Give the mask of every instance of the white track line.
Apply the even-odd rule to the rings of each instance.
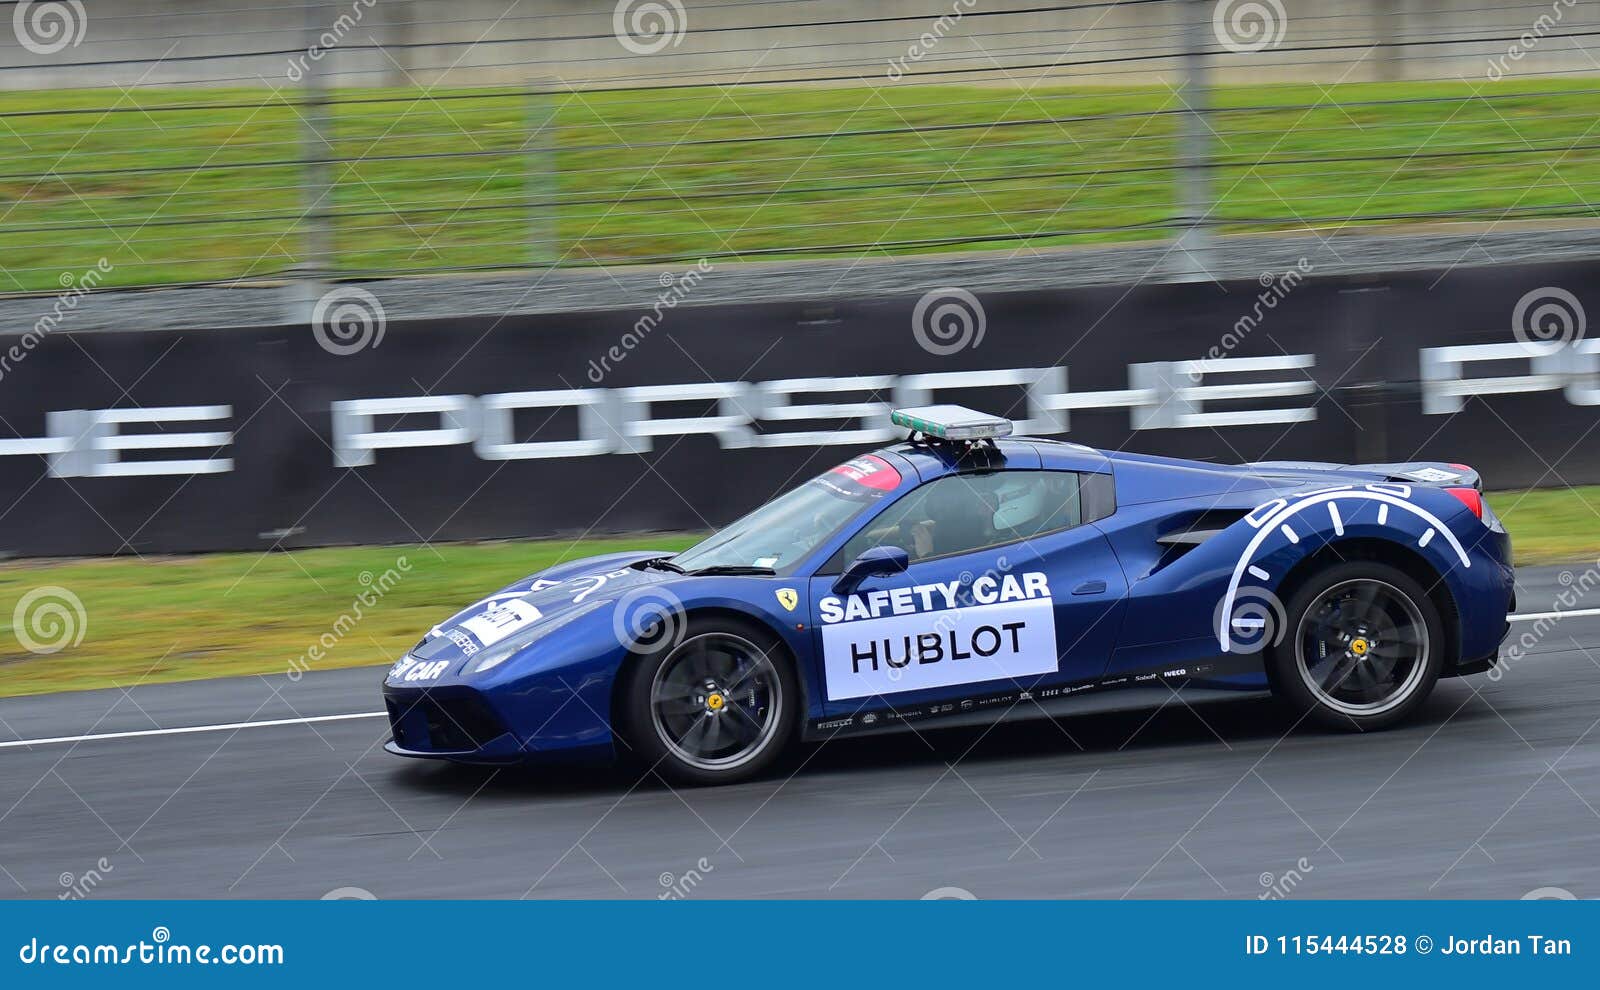
[[[0,749],[18,748],[90,741],[215,732],[289,725],[302,725],[326,722],[388,717],[386,712],[366,712],[285,719],[252,721],[220,724],[58,737],[0,742]]]
[[[256,728],[378,718],[387,718],[387,712],[363,712],[345,714],[169,728],[0,742],[0,749],[19,748],[93,741],[228,731]],[[1600,607],[1580,610],[1517,614],[1508,617],[1508,621],[1515,622],[1558,618],[1600,616]]]
[[[1512,622],[1571,617],[1583,617],[1600,615],[1600,608],[1591,608],[1589,609],[1556,611],[1548,612],[1517,614],[1509,616],[1507,620]]]

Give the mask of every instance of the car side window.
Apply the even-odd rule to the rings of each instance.
[[[912,563],[1024,540],[1079,525],[1082,521],[1079,476],[1074,472],[1021,470],[951,475],[929,483],[904,496],[850,540],[829,565],[835,573],[866,550],[883,544],[905,548]]]

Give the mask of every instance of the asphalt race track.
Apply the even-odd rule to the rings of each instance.
[[[407,762],[384,754],[382,718],[302,719],[376,712],[378,671],[369,669],[284,678],[248,678],[0,701],[0,738],[20,741],[288,719],[282,724],[0,747],[0,889],[15,897],[50,898],[83,891],[96,898],[316,898],[350,887],[381,897],[917,897],[954,887],[978,897],[1520,897],[1538,888],[1561,888],[1582,899],[1600,894],[1600,614],[1564,616],[1496,682],[1485,676],[1443,682],[1416,724],[1363,738],[1296,728],[1273,706],[1256,702],[1014,725],[835,743],[808,752],[799,771],[741,787],[675,791],[611,771],[495,772]],[[1525,570],[1519,610],[1542,613],[1579,567]]]

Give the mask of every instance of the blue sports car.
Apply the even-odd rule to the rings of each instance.
[[[394,754],[476,763],[629,756],[672,781],[709,784],[749,779],[802,741],[894,730],[910,723],[945,725],[1219,699],[1269,692],[1317,723],[1357,730],[1385,728],[1413,714],[1440,678],[1483,672],[1495,664],[1514,596],[1509,537],[1483,498],[1478,474],[1465,465],[1274,462],[1229,466],[1093,449],[1062,441],[1011,437],[1011,422],[951,405],[894,411],[907,441],[851,460],[778,497],[682,553],[633,552],[574,561],[532,575],[467,607],[434,628],[389,671],[384,686]]]

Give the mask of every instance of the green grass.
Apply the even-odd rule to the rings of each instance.
[[[83,604],[69,639],[82,629],[81,641],[48,656],[27,651],[10,625],[0,626],[0,696],[249,674],[283,675],[292,669],[324,669],[384,663],[393,660],[439,618],[522,576],[563,560],[630,548],[681,549],[695,538],[681,535],[598,540],[312,550],[271,554],[223,554],[193,557],[50,562],[24,561],[0,566],[0,620],[13,620],[20,599],[40,589],[64,589]],[[1489,501],[1508,522],[1521,564],[1600,559],[1600,487],[1496,494]],[[370,603],[339,634],[341,616],[355,616],[357,600],[365,592]],[[326,634],[335,640],[319,659],[307,656]],[[35,637],[49,642],[61,634],[59,626],[38,631]],[[37,615],[49,597],[39,597],[32,610]]]
[[[0,696],[248,674],[282,675],[292,669],[322,669],[384,663],[393,660],[441,618],[516,579],[564,560],[632,548],[678,550],[693,541],[685,536],[642,536],[632,539],[443,545],[435,547],[338,548],[267,554],[221,554],[189,557],[10,563],[0,569]],[[16,610],[22,597],[41,588],[64,589],[83,606],[72,618],[67,647],[49,655],[32,654],[19,643]],[[47,624],[46,603],[69,601],[47,593],[28,609],[40,621],[36,641],[60,643],[64,626]],[[320,660],[307,657],[326,635],[334,641]]]
[[[1519,565],[1584,561],[1600,563],[1600,485],[1574,488],[1495,493],[1489,496],[1490,506],[1500,515],[1512,537],[1516,560]]]
[[[477,92],[339,91],[331,114],[335,156],[357,162],[332,165],[336,265],[343,271],[380,272],[525,264],[615,262],[787,249],[827,256],[1138,240],[1169,235],[1160,225],[1173,214],[1178,99],[1170,89],[884,86],[875,88],[599,93],[552,98]],[[264,90],[142,90],[10,93],[0,114],[0,291],[51,290],[106,257],[112,285],[274,275],[294,263],[302,249],[301,118],[280,100],[262,105]],[[1394,216],[1444,210],[1561,212],[1559,206],[1590,201],[1600,176],[1593,80],[1503,82],[1483,90],[1465,83],[1238,86],[1216,92],[1216,132],[1218,219],[1226,230],[1322,225],[1318,218]],[[973,237],[961,245],[868,249],[851,245]],[[218,171],[150,171],[210,163],[242,166]],[[952,127],[913,134],[872,134],[881,128]],[[706,141],[782,136],[793,140],[711,144]],[[1355,103],[1447,97],[1446,103]],[[530,144],[531,124],[555,120]],[[1448,157],[1487,149],[1516,153]]]

